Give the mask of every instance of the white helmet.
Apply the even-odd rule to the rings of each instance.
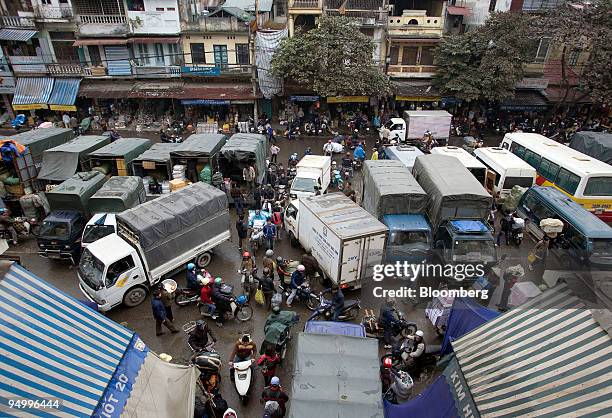
[[[269,249],[268,249],[265,254],[268,257],[272,257],[274,253],[273,250]]]
[[[301,272],[304,272],[305,270],[305,266],[301,264],[297,266],[297,270]]]
[[[423,338],[424,336],[424,332],[420,330],[417,330],[415,334],[415,335],[420,337]]]
[[[202,285],[206,285],[205,286],[209,284],[210,283],[210,279],[209,277],[205,277],[200,280],[200,283],[201,281]]]

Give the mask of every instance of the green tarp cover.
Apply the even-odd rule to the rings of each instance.
[[[261,183],[266,173],[267,141],[266,136],[258,134],[239,133],[232,136],[228,142],[222,147],[220,151],[223,156],[229,161],[246,164],[247,162],[254,161],[257,173],[257,182]]]
[[[145,151],[150,148],[152,144],[150,140],[141,138],[121,138],[105,146],[92,153],[89,154],[90,158],[95,159],[123,158],[126,165]]]
[[[118,213],[135,206],[146,201],[146,196],[142,178],[134,176],[113,176],[90,198],[89,205],[90,213]]]
[[[177,148],[171,152],[171,156],[177,158],[197,158],[208,157],[216,154],[223,146],[227,142],[227,137],[222,134],[193,134],[187,138],[184,142],[180,143]]]
[[[179,143],[155,143],[147,150],[135,158],[134,157],[133,162],[140,162],[149,161],[163,163],[169,163],[171,160],[171,152],[177,149],[181,144]]]
[[[43,150],[44,151],[65,143],[74,138],[74,133],[72,129],[62,128],[40,128],[34,130],[23,132],[12,136],[7,139],[13,140],[24,146],[28,147],[35,162],[39,163],[42,159]]]
[[[102,174],[96,171],[91,171],[87,172],[80,172],[71,177],[57,186],[51,191],[46,193],[49,204],[52,211],[61,210],[75,210],[88,215],[88,204],[90,199],[102,186],[106,181],[106,177]]]
[[[38,175],[38,179],[50,181],[63,181],[69,178],[77,172],[80,168],[79,163],[92,152],[110,143],[110,137],[101,135],[99,136],[88,135],[75,138],[66,143],[44,151],[43,154],[41,171]]]

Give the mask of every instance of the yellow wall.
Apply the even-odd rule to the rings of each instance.
[[[190,43],[204,43],[205,55],[206,64],[214,64],[214,60],[213,45],[226,45],[228,52],[228,64],[237,64],[236,55],[236,49],[235,44],[248,44],[248,34],[240,35],[214,34],[206,35],[182,35],[181,38],[183,49],[185,53],[185,64],[192,64]]]

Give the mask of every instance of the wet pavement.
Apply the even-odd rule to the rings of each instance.
[[[215,326],[213,320],[207,319],[218,340],[215,349],[219,351],[224,362],[222,374],[222,394],[232,408],[236,409],[240,418],[261,418],[262,407],[258,400],[263,388],[263,379],[259,371],[255,369],[255,384],[251,391],[251,399],[247,405],[240,405],[237,395],[229,379],[227,362],[234,343],[244,332],[248,332],[259,346],[263,340],[263,327],[267,314],[264,308],[253,303],[254,315],[252,320],[242,323],[235,320],[228,320],[225,327],[221,329]],[[158,353],[169,353],[173,358],[172,362],[186,363],[191,354],[185,333],[171,334],[166,329],[166,335],[155,336],[155,322],[152,315],[149,297],[145,302],[139,306],[131,309],[120,307],[108,313],[108,317],[135,331],[152,350]],[[65,264],[41,258],[36,253],[36,244],[33,239],[17,247],[10,249],[8,253],[21,255],[24,266],[61,290],[79,299],[84,299],[78,287],[76,269]],[[215,250],[213,260],[207,268],[213,277],[220,276],[236,288],[240,288],[238,269],[242,257],[237,246],[236,232],[234,226],[235,212],[232,208],[232,222],[231,227],[232,241],[223,243]],[[427,301],[422,301],[416,308],[408,301],[400,301],[399,308],[403,310],[408,320],[416,322],[424,330],[428,344],[441,344],[440,339],[423,312]],[[279,161],[285,164],[289,155],[296,151],[301,158],[305,146],[310,146],[315,154],[320,154],[327,137],[299,139],[288,143],[286,139],[278,140],[281,151]],[[283,386],[290,395],[295,340],[289,343],[289,347],[285,361],[277,370]],[[175,324],[179,327],[188,322],[199,319],[199,314],[195,305],[184,307],[173,306]],[[302,249],[293,248],[286,237],[276,243],[275,256],[279,255],[289,259],[299,259],[303,253]],[[293,336],[302,330],[309,313],[306,308],[295,302],[294,308],[300,315],[300,323],[293,328]],[[511,249],[512,257],[523,260],[531,243],[526,241],[520,249]],[[366,296],[363,300],[362,307],[374,310],[378,315],[379,301]],[[413,393],[418,394],[435,376],[427,376],[416,384]],[[185,274],[180,274],[175,277],[180,286],[185,284]],[[259,250],[256,258],[257,264],[261,266],[264,250]],[[347,293],[346,298],[361,298],[360,293]],[[358,190],[359,180],[358,175],[354,183],[354,188]],[[369,138],[368,143],[373,144],[373,138]],[[385,353],[381,346],[380,356]]]

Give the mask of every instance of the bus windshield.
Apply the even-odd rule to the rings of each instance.
[[[591,177],[588,181],[585,187],[584,194],[586,196],[612,196],[612,177]]]

